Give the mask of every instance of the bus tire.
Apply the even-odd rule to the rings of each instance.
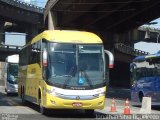
[[[21,93],[21,100],[22,104],[25,104],[24,93]]]
[[[26,103],[24,91],[24,87],[22,92],[21,90],[21,101],[24,106]]]
[[[44,115],[47,113],[47,109],[41,105],[40,106],[40,112],[43,116]]]
[[[86,115],[94,115],[94,109],[86,109],[85,112]]]
[[[142,100],[144,96],[142,92],[139,92],[139,100],[141,104],[142,102]]]

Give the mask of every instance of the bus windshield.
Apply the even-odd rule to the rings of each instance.
[[[48,84],[59,87],[67,89],[93,89],[104,86],[105,84],[104,71],[105,73],[104,62],[103,49],[102,45],[80,45],[74,44],[54,43],[49,43],[48,46],[48,61],[47,76],[47,80]]]
[[[147,60],[148,64],[146,67],[148,70],[147,71],[147,75],[151,77],[154,76],[160,76],[160,57],[158,57],[156,58]]]
[[[7,78],[8,82],[9,82],[13,84],[17,84],[18,68],[18,64],[16,63],[8,63],[8,69],[7,67],[8,71],[7,69],[8,73],[8,80]]]
[[[132,73],[131,76],[132,74],[131,79],[131,83],[133,84],[137,82],[135,81],[142,79],[146,79],[146,77],[159,77],[160,75],[160,58],[156,57],[158,58],[150,59],[152,58],[148,59],[144,60],[146,61],[136,62],[131,64],[131,71]]]

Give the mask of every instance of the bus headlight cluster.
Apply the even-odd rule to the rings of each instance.
[[[99,97],[104,96],[105,96],[105,92],[102,93],[101,94],[100,92]]]
[[[98,97],[105,96],[105,92],[104,92],[97,94],[93,95],[94,97]]]
[[[47,93],[54,96],[58,96],[58,93],[57,93],[53,90],[46,89],[46,93]]]

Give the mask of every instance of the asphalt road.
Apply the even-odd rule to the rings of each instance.
[[[49,111],[47,115],[41,115],[39,112],[39,108],[37,105],[30,103],[29,103],[26,105],[25,106],[21,104],[21,101],[16,94],[12,94],[9,96],[6,95],[4,91],[4,87],[2,86],[0,86],[0,120],[58,120],[74,119],[79,120],[77,119],[84,120],[102,119],[106,119],[112,120],[110,119],[119,120],[137,120],[142,119],[138,117],[140,116],[135,116],[136,114],[140,114],[139,111],[140,111],[140,107],[136,107],[130,106],[131,108],[131,114],[132,114],[131,118],[123,115],[123,113],[125,102],[126,96],[127,98],[126,93],[128,93],[128,90],[123,90],[120,92],[119,90],[115,89],[110,90],[110,93],[106,94],[108,95],[105,102],[105,108],[102,110],[96,110],[95,114],[92,116],[87,116],[84,112],[83,110],[55,110]],[[110,109],[112,101],[112,97],[115,97],[117,112],[113,113],[110,112]],[[159,115],[154,117],[157,119],[154,119],[155,120],[160,119],[160,108],[159,107],[157,108],[153,108],[152,113],[157,115],[158,113]],[[119,95],[119,96],[117,95],[118,93]],[[148,120],[152,120],[152,119],[150,119]]]
[[[55,110],[49,111],[47,115],[41,115],[39,112],[39,108],[38,106],[31,103],[29,103],[26,105],[25,106],[21,104],[21,100],[18,98],[17,94],[11,94],[8,96],[6,95],[4,91],[4,87],[2,86],[0,86],[0,120],[37,120],[52,120],[56,119],[54,120],[74,119],[81,119],[85,120],[85,119],[89,120],[93,120],[94,117],[96,120],[96,117],[101,115],[105,115],[104,113],[98,112],[94,112],[96,113],[92,116],[87,116],[84,112],[83,110]]]

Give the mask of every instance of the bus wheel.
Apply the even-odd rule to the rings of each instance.
[[[139,100],[141,103],[144,96],[142,92],[140,92],[139,95]]]
[[[86,115],[94,115],[94,109],[86,109],[85,112]]]
[[[21,94],[21,101],[24,106],[26,103],[26,101],[24,97],[25,96],[23,92]]]

